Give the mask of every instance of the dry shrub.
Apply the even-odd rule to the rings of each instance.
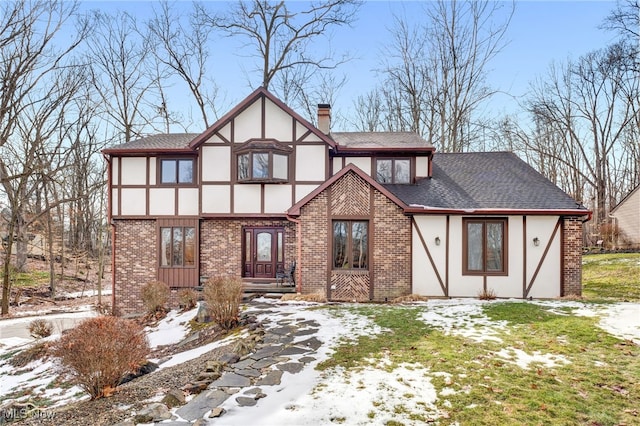
[[[280,300],[283,301],[303,301],[310,302],[325,303],[327,300],[325,295],[321,293],[299,294],[287,293],[282,296]]]
[[[181,308],[185,311],[191,310],[197,306],[198,296],[195,290],[188,288],[184,288],[186,289],[181,289],[178,293],[179,304]]]
[[[53,326],[51,322],[43,319],[36,319],[29,323],[28,328],[30,335],[35,338],[41,338],[48,337],[52,334],[53,330]]]
[[[488,289],[484,289],[478,293],[478,298],[481,300],[495,300],[497,296],[494,290],[490,288],[486,288]]]
[[[142,327],[133,321],[110,316],[102,316],[85,320],[62,336],[60,340],[55,343],[52,353],[61,360],[65,370],[73,382],[90,394],[93,400],[110,394],[127,374],[136,372],[145,361],[150,349],[147,339]]]
[[[141,288],[141,297],[145,308],[148,313],[152,314],[159,311],[165,311],[167,303],[169,299],[170,291],[169,287],[166,283],[159,281],[150,281]]]
[[[9,364],[13,366],[18,368],[23,367],[36,360],[45,358],[48,355],[50,343],[41,341],[22,351],[12,356],[9,360]]]
[[[415,294],[411,294],[409,295],[401,296],[393,299],[390,303],[396,303],[396,304],[400,303],[421,302],[425,302],[429,299],[425,296]]]
[[[239,310],[243,292],[243,284],[241,279],[236,277],[215,277],[210,279],[204,284],[203,294],[211,319],[224,329],[229,330],[236,326],[239,321]]]

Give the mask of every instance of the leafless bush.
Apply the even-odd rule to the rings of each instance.
[[[478,298],[481,300],[495,300],[497,296],[494,290],[490,288],[489,288],[481,290],[478,294]]]
[[[150,349],[142,327],[130,320],[109,316],[102,316],[85,320],[65,334],[55,343],[52,354],[60,359],[66,373],[70,376],[71,380],[90,394],[93,400],[110,394],[127,374],[136,372],[145,361]]]
[[[290,294],[285,294],[281,297],[280,301],[303,301],[310,302],[325,303],[327,300],[325,295],[321,293],[302,294],[298,294],[288,293]]]
[[[195,308],[198,299],[198,295],[195,290],[188,288],[182,289],[178,292],[178,296],[180,307],[185,311]]]
[[[39,341],[39,342],[20,352],[14,355],[10,358],[8,362],[13,366],[19,368],[24,367],[33,361],[44,358],[48,355],[49,350],[50,342],[43,341]]]
[[[391,302],[397,304],[402,303],[419,302],[428,301],[428,298],[425,296],[415,294],[411,294],[409,295],[401,296],[393,299]]]
[[[53,326],[51,322],[43,319],[35,319],[29,323],[28,328],[30,335],[35,338],[41,338],[48,337],[52,334],[53,330]]]
[[[170,291],[169,287],[166,283],[159,281],[150,281],[141,288],[141,297],[145,308],[148,313],[152,314],[156,312],[166,310],[166,306],[169,298]]]
[[[204,298],[210,313],[211,319],[224,329],[228,330],[236,326],[239,321],[239,309],[243,291],[243,284],[241,279],[236,277],[215,277],[208,280],[205,284],[203,291]]]

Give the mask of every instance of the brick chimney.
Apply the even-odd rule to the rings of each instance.
[[[331,117],[331,106],[328,104],[317,104],[317,126],[320,131],[327,135],[330,133]]]

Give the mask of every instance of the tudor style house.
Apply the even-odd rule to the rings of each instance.
[[[108,165],[109,207],[113,236],[113,307],[118,314],[135,313],[141,311],[140,286],[152,280],[164,281],[173,289],[198,286],[207,277],[226,275],[240,276],[249,284],[276,282],[276,275],[296,264],[295,290],[302,293],[321,293],[331,300],[385,301],[411,293],[436,297],[477,297],[482,291],[493,291],[498,297],[549,298],[581,293],[581,257],[582,225],[591,213],[510,152],[437,154],[433,146],[413,132],[333,132],[330,128],[330,106],[318,105],[318,128],[314,126],[261,87],[202,133],[155,135],[103,150]]]

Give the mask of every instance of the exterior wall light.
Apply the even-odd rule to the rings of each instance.
[[[535,237],[533,240],[533,242],[534,246],[538,246],[540,245],[540,241],[538,237]]]
[[[439,236],[438,236],[436,237],[435,238],[435,243],[438,247],[440,245],[441,241]]]

